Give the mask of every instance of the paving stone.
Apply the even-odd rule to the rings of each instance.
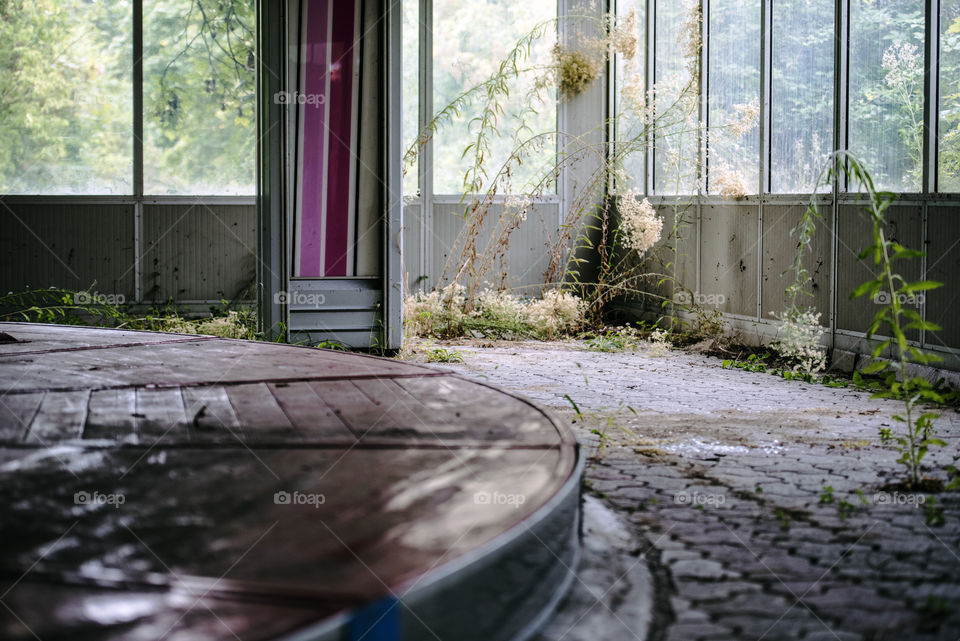
[[[668,631],[664,641],[712,641],[728,637],[732,634],[731,628],[713,623],[678,623],[671,626]]]
[[[960,492],[939,494],[936,503],[948,525],[928,529],[925,510],[878,499],[880,486],[899,476],[895,452],[878,444],[879,430],[899,408],[895,402],[873,399],[866,392],[793,382],[765,374],[721,369],[717,359],[674,351],[654,358],[641,347],[636,352],[608,354],[584,351],[576,340],[559,343],[507,343],[484,349],[453,343],[452,348],[466,354],[466,362],[449,366],[462,374],[534,397],[569,421],[575,418],[566,396],[573,398],[585,415],[573,425],[590,458],[585,475],[590,489],[621,514],[650,553],[651,573],[665,575],[675,620],[661,623],[660,638],[679,641],[742,639],[834,641],[893,639],[956,641],[960,633],[960,611],[933,619],[925,609],[929,598],[956,604],[960,599]],[[945,410],[937,424],[938,435],[949,443],[928,453],[928,474],[960,457],[960,411]],[[589,628],[574,628],[567,638],[594,638]],[[832,486],[834,503],[819,503],[825,486]],[[840,500],[855,506],[850,514],[840,511]],[[591,429],[605,429],[604,447]],[[857,489],[870,505],[862,505]]]

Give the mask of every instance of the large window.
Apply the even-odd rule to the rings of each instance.
[[[414,0],[406,0],[403,4],[402,49],[402,66],[403,70],[402,89],[402,139],[405,152],[416,141],[419,131],[419,64],[419,37],[420,33],[419,16],[419,3]],[[419,186],[418,176],[419,166],[418,161],[410,165],[404,164],[403,191],[405,196],[418,196]]]
[[[850,69],[848,148],[865,162],[879,188],[901,192],[922,192],[923,166],[924,67],[924,0],[850,0]]]
[[[255,165],[255,26],[254,3],[248,0],[228,0],[208,3],[201,0],[164,0],[144,4],[143,22],[144,96],[144,191],[149,194],[253,194]]]
[[[695,2],[658,2],[655,14],[655,87],[654,190],[662,194],[696,193],[697,188],[699,156],[698,151],[698,127],[699,111],[697,88],[699,75],[700,25],[701,14]]]
[[[759,128],[758,123],[760,92],[760,0],[716,0],[710,3],[709,23],[710,47],[718,54],[709,56],[708,73],[709,84],[708,155],[708,193],[745,194],[757,193],[759,189]]]
[[[16,0],[0,3],[0,194],[124,194],[132,191],[132,14],[129,2],[87,2],[79,0]]]
[[[143,3],[142,57],[135,52],[134,13],[136,1],[94,2],[87,0],[15,0],[0,3],[0,193],[136,195],[140,193],[213,195],[253,194],[255,169],[255,4],[253,0],[165,0]],[[143,72],[143,109],[135,113],[133,80],[138,69]],[[143,185],[134,184],[136,163],[143,163]],[[142,149],[134,134],[136,122],[143,123]]]
[[[827,156],[833,148],[834,78],[834,31],[835,13],[834,0],[775,0],[773,4],[772,25],[771,150],[771,191],[775,193],[810,193]]]
[[[434,0],[433,5],[433,81],[432,99],[435,112],[442,109],[465,91],[490,77],[517,42],[537,25],[556,18],[557,0],[528,0],[522,3],[511,0]],[[556,96],[553,91],[533,92],[538,74],[543,74],[551,59],[552,26],[544,36],[535,40],[528,54],[519,58],[521,82],[513,86],[508,99],[504,100],[496,124],[500,134],[490,138],[490,156],[484,160],[491,171],[498,171],[519,141],[556,129]],[[477,141],[479,123],[475,121],[481,102],[458,116],[435,137],[433,149],[433,192],[443,194],[463,193],[464,176],[472,164],[472,155],[464,156],[465,148]],[[542,162],[527,162],[511,171],[515,191],[523,191],[522,185],[553,161],[553,153],[540,154]],[[547,152],[554,147],[550,142]]]
[[[940,55],[939,148],[939,191],[960,192],[960,0],[942,0],[940,21],[941,31]]]
[[[641,45],[637,46],[632,58],[626,59],[623,54],[617,53],[615,57],[617,78],[617,105],[616,136],[621,148],[618,152],[622,154],[623,168],[630,183],[641,187],[644,183],[646,147],[648,139],[646,127],[646,65],[645,48]],[[634,33],[638,35],[638,43],[645,42],[645,0],[624,0],[617,3],[618,19],[621,25],[628,25],[632,17]]]

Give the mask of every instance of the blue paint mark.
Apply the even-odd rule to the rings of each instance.
[[[389,596],[364,606],[355,612],[347,625],[347,641],[400,641],[400,609],[398,600],[394,596]]]

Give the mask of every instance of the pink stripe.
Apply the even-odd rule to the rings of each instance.
[[[306,100],[300,107],[303,111],[303,127],[301,143],[301,161],[302,183],[300,221],[300,262],[299,277],[318,277],[323,275],[321,260],[321,244],[323,240],[322,217],[322,202],[326,152],[324,148],[325,116],[322,100]],[[306,37],[304,56],[304,85],[302,90],[305,97],[323,96],[326,90],[328,0],[313,0],[307,2]]]
[[[331,59],[330,105],[329,172],[328,177],[325,276],[346,276],[348,267],[347,262],[350,224],[351,168],[353,163],[352,140],[353,98],[353,70],[355,27],[355,1],[334,2],[333,17]]]

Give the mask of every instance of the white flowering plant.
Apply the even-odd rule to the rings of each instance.
[[[404,302],[405,330],[409,336],[450,338],[465,334],[498,337],[525,337],[552,339],[576,334],[584,324],[584,303],[577,295],[560,288],[551,288],[544,292],[541,298],[523,298],[506,291],[499,291],[489,287],[480,292],[471,306],[463,295],[464,287],[456,284],[450,284],[445,287],[428,293],[420,292],[407,297]]]
[[[778,316],[782,323],[779,329],[777,339],[770,345],[785,363],[787,369],[794,374],[813,375],[823,371],[826,366],[826,350],[820,343],[826,329],[820,324],[820,313],[808,308],[804,310],[790,310]]]

